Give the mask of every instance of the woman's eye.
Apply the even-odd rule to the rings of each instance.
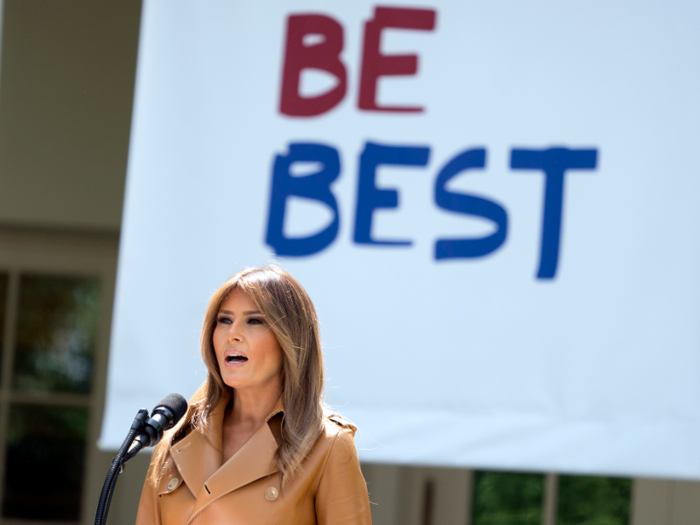
[[[225,317],[220,317],[217,319],[217,323],[230,324],[231,322],[231,320],[229,318]]]
[[[254,318],[250,318],[248,321],[249,324],[263,324],[263,321],[260,319]]]

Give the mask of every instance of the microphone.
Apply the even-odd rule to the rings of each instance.
[[[178,394],[173,393],[165,397],[153,410],[149,419],[145,421],[143,430],[135,439],[129,448],[124,460],[125,461],[129,460],[144,447],[155,446],[161,439],[164,431],[173,427],[184,416],[187,411],[188,404],[184,397]]]

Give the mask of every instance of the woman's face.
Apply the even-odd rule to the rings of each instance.
[[[220,306],[213,335],[213,343],[223,382],[237,390],[252,388],[281,388],[281,376],[283,361],[282,350],[266,319],[258,309],[253,300],[244,292],[239,289],[235,289]]]

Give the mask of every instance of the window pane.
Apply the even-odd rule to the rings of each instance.
[[[87,429],[87,409],[28,405],[16,405],[11,408],[6,457],[5,490],[3,505],[3,516],[17,518],[57,521],[78,521],[80,517],[81,494],[84,465],[84,454]]]
[[[23,276],[20,281],[20,291],[14,372],[14,388],[25,390],[55,391],[85,394],[90,392],[96,334],[99,297],[99,287],[97,278],[73,278],[38,276]]]
[[[558,516],[557,525],[627,525],[629,521],[630,499],[632,480],[620,478],[590,477],[579,476],[559,476]]]
[[[539,474],[530,474],[495,472],[475,472],[475,484],[473,520],[473,525],[540,525],[541,521],[544,489],[544,476]]]

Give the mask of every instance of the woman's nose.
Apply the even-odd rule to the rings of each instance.
[[[228,337],[229,341],[235,341],[239,342],[242,341],[242,337],[240,332],[240,328],[237,323],[233,323],[235,324],[232,324],[230,329],[228,333]]]

